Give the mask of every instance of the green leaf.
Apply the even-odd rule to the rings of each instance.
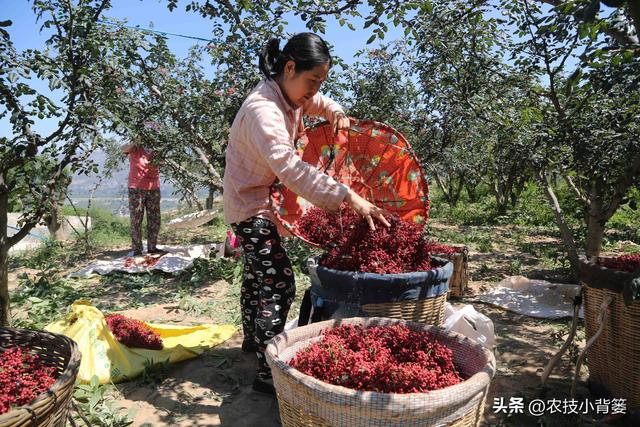
[[[100,385],[100,381],[98,376],[97,375],[93,375],[90,380],[90,383],[91,387],[95,388],[99,386]]]
[[[376,34],[373,34],[366,42],[366,44],[369,44],[373,42],[376,38]]]

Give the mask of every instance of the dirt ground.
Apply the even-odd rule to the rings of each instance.
[[[156,377],[116,385],[120,395],[117,400],[118,405],[130,411],[134,426],[254,426],[267,427],[280,426],[277,399],[253,392],[251,388],[256,361],[255,355],[241,352],[242,337],[240,331],[228,341],[194,359],[176,364]],[[570,355],[565,355],[553,373],[544,389],[540,385],[541,374],[549,359],[561,348],[570,324],[570,318],[552,321],[535,319],[473,301],[474,307],[491,318],[494,323],[497,344],[495,350],[497,371],[490,388],[482,425],[491,426],[552,426],[605,425],[590,419],[551,413],[537,418],[527,414],[497,414],[492,406],[494,399],[522,397],[526,403],[534,399],[569,399],[574,367]],[[566,283],[567,279],[560,270],[548,268],[537,260],[535,255],[494,244],[492,252],[470,251],[470,284],[464,298],[451,302],[458,307],[470,302],[474,296],[495,285],[500,278],[512,275],[514,260],[526,267],[521,273],[531,278],[539,278]],[[120,313],[145,321],[184,324],[215,322],[214,318],[188,311],[174,303],[164,304],[147,304]],[[228,291],[229,284],[222,279],[195,290],[192,296],[195,302],[223,298]],[[577,392],[577,399],[593,398],[585,386],[588,373],[586,366],[581,372]],[[554,244],[553,239],[543,235],[529,235],[524,240],[532,245]],[[119,289],[105,289],[102,299],[127,298]],[[166,301],[174,291],[170,286],[162,290],[159,301]],[[122,249],[96,255],[100,258],[122,256]],[[20,268],[11,272],[12,288],[16,283],[18,273],[32,273]],[[489,230],[489,237],[496,234],[511,235],[513,229]],[[584,343],[580,342],[570,352],[574,356]],[[458,227],[456,233],[478,232]],[[625,421],[618,421],[615,425],[633,425]]]
[[[276,399],[251,391],[255,361],[255,355],[243,353],[240,349],[242,338],[240,333],[215,349],[198,358],[178,364],[171,371],[168,377],[158,385],[146,386],[136,382],[117,386],[123,397],[117,402],[125,408],[135,408],[134,426],[158,426],[162,425],[191,426],[278,426],[278,408]],[[491,403],[496,398],[522,397],[527,401],[539,397],[564,399],[569,397],[573,365],[565,359],[549,379],[547,393],[540,388],[540,375],[550,357],[559,349],[561,343],[555,337],[558,327],[485,305],[476,305],[477,309],[493,319],[497,340],[495,354],[497,361],[497,373],[491,384],[484,417],[485,425],[538,425],[539,420],[533,417],[517,416],[506,417],[493,411]],[[179,312],[168,307],[156,306],[126,311],[124,314],[147,320],[163,319],[168,322],[185,318]],[[575,418],[554,416],[547,425],[575,425]],[[587,397],[588,393],[581,383],[579,394]],[[464,304],[463,300],[453,304],[457,306]],[[560,327],[568,322],[559,322]]]

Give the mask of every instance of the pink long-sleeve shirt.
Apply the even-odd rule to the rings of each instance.
[[[303,115],[321,116],[333,122],[335,114],[339,112],[344,114],[342,109],[337,103],[318,93],[300,108],[294,109],[287,103],[279,86],[274,80],[262,80],[244,102],[231,126],[226,154],[226,164],[223,183],[223,200],[225,224],[237,223],[254,216],[262,217],[275,221],[269,195],[271,186],[277,178],[286,186],[300,196],[317,206],[329,211],[337,210],[348,192],[348,188],[304,161],[296,154],[294,144],[302,124]]]

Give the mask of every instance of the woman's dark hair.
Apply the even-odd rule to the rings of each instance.
[[[295,67],[296,73],[310,70],[319,65],[323,65],[329,63],[330,68],[332,64],[331,54],[328,47],[324,40],[314,33],[298,33],[289,39],[282,51],[279,48],[279,39],[271,39],[262,49],[259,56],[259,67],[261,72],[267,79],[271,79],[277,76],[282,72],[287,61],[291,60],[295,62]]]

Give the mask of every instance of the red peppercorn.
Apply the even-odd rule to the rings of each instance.
[[[0,354],[0,414],[6,413],[14,407],[19,407],[27,404],[33,400],[41,393],[47,390],[55,381],[54,377],[56,373],[55,368],[41,365],[38,356],[26,353],[19,347],[12,347]]]
[[[358,390],[388,393],[415,393],[444,388],[463,381],[453,363],[453,352],[428,332],[412,330],[403,325],[367,328],[351,325],[342,325],[333,329],[325,330],[320,340],[298,351],[289,364],[301,372],[328,383]]]
[[[112,314],[104,317],[112,333],[119,342],[129,347],[145,348],[155,350],[161,350],[163,346],[161,337],[147,325],[143,322],[117,314]]]
[[[640,268],[640,254],[630,254],[628,255],[624,255],[614,258],[604,259],[598,262],[600,266],[601,265],[607,268],[614,269],[627,272],[634,272]]]

